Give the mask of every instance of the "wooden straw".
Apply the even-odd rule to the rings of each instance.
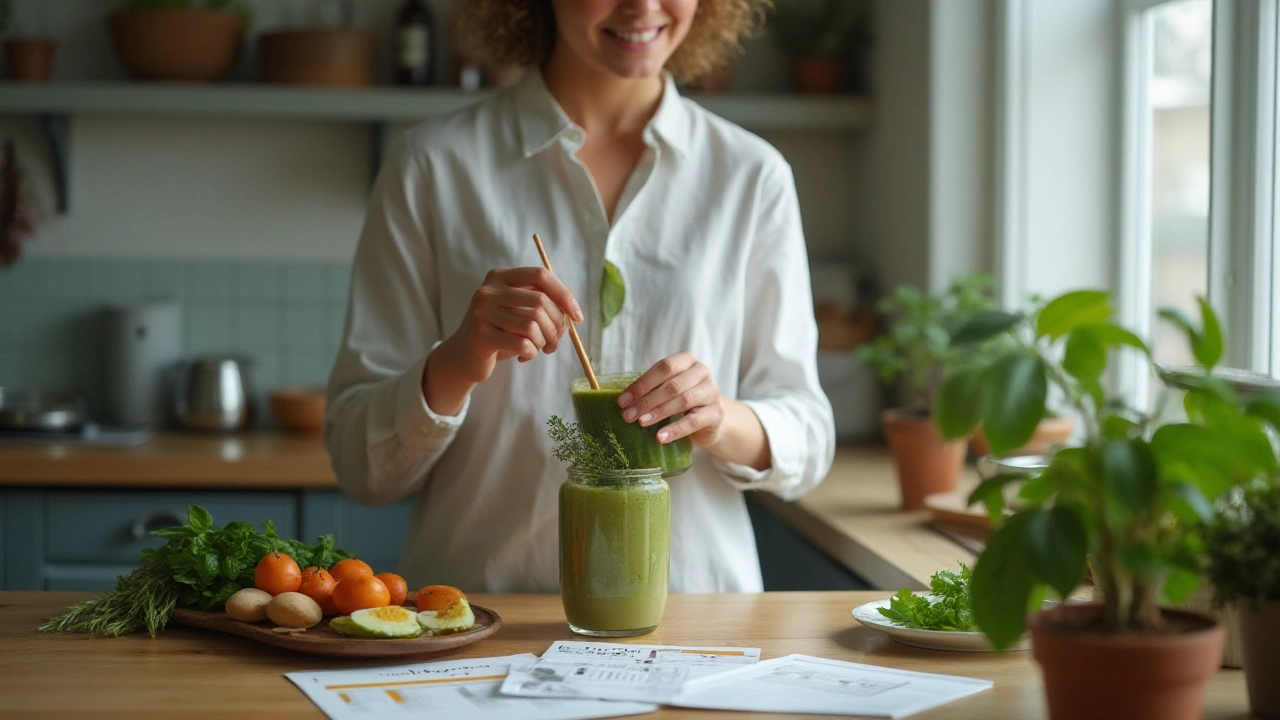
[[[566,318],[568,322],[568,331],[590,386],[594,390],[599,390],[599,384],[593,370],[588,356],[576,331],[575,324],[572,318]],[[544,266],[548,271],[554,273],[551,264],[539,237],[536,232],[533,237]]]

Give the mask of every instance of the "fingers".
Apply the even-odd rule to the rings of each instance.
[[[551,272],[544,268],[530,267],[517,268],[491,271],[486,279],[486,285],[490,284],[491,279],[512,287],[521,287],[530,288],[544,294],[558,308],[572,317],[574,321],[580,323],[585,320],[582,311],[569,289]]]
[[[487,275],[485,282],[473,297],[469,320],[474,328],[486,327],[528,342],[527,345],[516,340],[500,339],[493,333],[477,333],[474,337],[479,343],[478,351],[483,354],[499,353],[502,357],[517,356],[522,362],[530,360],[540,351],[551,353],[555,351],[566,329],[569,317],[551,294],[559,294],[566,297],[577,313],[582,314],[572,297],[560,282],[541,268],[517,268],[509,270],[494,270]],[[525,351],[532,346],[532,353]]]
[[[697,361],[690,353],[682,352],[660,361],[638,378],[618,400],[623,409],[623,418],[628,422],[635,422],[646,427],[677,414],[689,412],[697,408],[716,403],[719,398],[719,391],[706,365]]]
[[[713,405],[697,407],[688,412],[680,419],[664,427],[656,434],[660,443],[666,444],[687,436],[694,436],[695,444],[699,444],[699,434],[705,431],[715,434],[723,421],[724,416],[723,409],[717,402]]]

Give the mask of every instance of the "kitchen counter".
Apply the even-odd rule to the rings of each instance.
[[[125,448],[100,447],[67,443],[0,443],[0,486],[107,488],[273,489],[336,488],[338,484],[319,436],[288,435],[279,433],[207,434],[164,432],[137,446]]]
[[[264,433],[212,435],[169,432],[131,448],[105,448],[71,444],[0,444],[0,487],[57,488],[237,490],[309,489],[332,490],[338,486],[320,437]],[[930,574],[974,559],[974,553],[929,526],[927,512],[900,512],[896,474],[890,455],[883,447],[840,447],[826,481],[792,504],[764,492],[755,496],[773,513],[853,573],[879,588],[927,588]],[[964,483],[976,483],[976,473],[968,467]]]
[[[36,633],[39,622],[86,595],[79,593],[0,592],[0,695],[4,700],[0,715],[25,716],[38,713],[52,717],[172,717],[184,714],[282,718],[324,718],[323,714],[282,675],[286,672],[406,664],[404,660],[390,662],[337,660],[297,654],[235,637],[172,625],[153,640],[142,633],[113,639]],[[961,719],[1028,720],[1045,717],[1040,676],[1029,652],[1000,654],[928,651],[904,646],[853,621],[849,610],[859,604],[887,596],[884,592],[768,593],[753,595],[672,595],[660,628],[650,635],[623,641],[648,644],[759,646],[763,660],[793,653],[914,670],[992,679],[993,689],[912,717],[924,720]],[[503,627],[495,636],[433,659],[499,656],[525,652],[540,654],[555,640],[575,639],[566,626],[558,595],[475,595],[472,601],[495,610],[503,617]],[[1203,718],[1223,720],[1248,717],[1244,676],[1239,670],[1222,670],[1210,680]],[[778,717],[774,715],[663,709],[649,717],[692,719]]]

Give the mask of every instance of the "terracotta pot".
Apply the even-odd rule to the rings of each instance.
[[[797,92],[809,94],[832,94],[841,90],[845,72],[845,64],[842,59],[830,57],[798,57],[792,59],[790,64],[793,86]]]
[[[1163,608],[1163,616],[1190,622],[1195,629],[1167,635],[1109,634],[1085,632],[1071,628],[1103,613],[1101,604],[1062,605],[1034,614],[1029,620],[1033,654],[1042,669],[1050,720],[1198,720],[1201,716],[1206,681],[1219,669],[1225,633],[1221,624],[1201,614]]]
[[[146,80],[205,82],[221,79],[231,72],[238,58],[245,22],[244,16],[231,12],[196,9],[143,9],[118,12],[110,16],[109,23],[113,48],[118,61],[133,76]]]
[[[897,469],[903,510],[923,509],[925,497],[931,494],[955,490],[964,460],[966,445],[964,440],[946,441],[931,417],[916,416],[892,409],[883,411],[881,417],[882,427],[890,445]]]
[[[6,77],[14,81],[28,83],[42,83],[47,81],[51,75],[56,48],[56,39],[45,37],[12,37],[4,41],[3,45],[5,61]]]
[[[261,78],[266,82],[339,87],[361,87],[370,85],[373,81],[376,49],[373,33],[363,30],[328,28],[296,29],[261,34],[259,41],[259,61]]]
[[[1074,421],[1067,417],[1051,417],[1041,421],[1030,440],[1024,446],[1005,454],[1010,456],[1039,455],[1046,453],[1050,446],[1062,444],[1069,440],[1075,428]],[[991,449],[980,426],[969,441],[969,450],[974,457],[980,458],[991,454]]]
[[[1238,617],[1241,629],[1243,656],[1250,707],[1253,714],[1261,718],[1280,719],[1280,683],[1276,683],[1280,675],[1280,601],[1273,600],[1256,607],[1249,600],[1238,604]]]

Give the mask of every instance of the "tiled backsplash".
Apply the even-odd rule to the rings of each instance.
[[[237,352],[252,358],[251,377],[258,395],[281,386],[324,384],[341,337],[349,277],[348,263],[245,262],[25,258],[9,269],[0,271],[0,387],[69,391],[85,395],[95,417],[104,411],[103,372],[103,309],[111,303],[170,297],[182,302],[184,326],[183,348],[186,355]]]

